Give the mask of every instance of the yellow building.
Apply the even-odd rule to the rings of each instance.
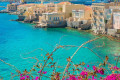
[[[27,11],[29,7],[35,6],[35,4],[22,4],[17,6],[17,11],[22,15],[24,15],[22,14],[26,12],[24,11]]]
[[[55,10],[55,4],[53,3],[47,3],[49,4],[45,4],[46,8],[46,12],[54,12]]]
[[[55,11],[58,12],[62,12],[63,8],[63,5],[71,5],[73,3],[67,2],[62,2],[55,5]]]
[[[72,4],[70,5],[63,5],[63,6],[62,10],[63,8],[62,12],[65,13],[65,18],[73,17],[72,16],[72,10],[84,10],[85,9],[85,5],[76,4]]]
[[[53,12],[51,13],[43,13],[42,16],[39,16],[39,22],[43,21],[41,20],[46,21],[61,21],[65,20],[65,16],[64,13],[59,13]]]
[[[28,7],[24,14],[23,15],[28,19],[34,19],[37,18],[35,19],[39,18],[39,17],[41,14],[46,12],[46,10],[45,5],[41,4],[35,4],[34,6]]]
[[[48,27],[66,27],[66,24],[65,17],[64,13],[59,13],[54,12],[50,13],[43,13],[42,16],[39,16],[39,24],[41,27],[45,27],[43,26]]]
[[[17,11],[17,5],[15,4],[8,4],[7,7],[7,11],[11,11],[9,12],[13,11]]]

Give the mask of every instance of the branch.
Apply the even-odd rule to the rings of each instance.
[[[6,61],[4,61],[0,59],[0,61],[1,61],[6,64],[13,68],[16,72],[20,73],[20,72],[15,66],[5,62]]]
[[[71,57],[69,62],[67,64],[65,69],[63,73],[63,77],[65,73],[65,72],[68,68],[71,61],[74,56],[78,51],[79,49],[88,43],[89,43],[96,40],[100,38],[102,38],[102,36],[97,38],[96,38],[88,41],[84,43],[80,46],[78,48],[75,52]]]

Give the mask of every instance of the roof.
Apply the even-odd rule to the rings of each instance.
[[[61,2],[59,3],[58,4],[58,5],[62,5],[66,4],[69,5],[73,3],[68,2]]]
[[[85,10],[92,10],[92,8],[88,6],[85,6]]]
[[[34,4],[21,4],[23,5],[18,5],[18,7],[28,7],[36,5]]]

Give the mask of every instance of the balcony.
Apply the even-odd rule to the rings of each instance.
[[[99,12],[103,13],[105,11],[103,10],[99,10]]]

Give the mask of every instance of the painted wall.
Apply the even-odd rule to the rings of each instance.
[[[116,29],[120,29],[120,12],[118,13],[113,13],[113,28]]]

